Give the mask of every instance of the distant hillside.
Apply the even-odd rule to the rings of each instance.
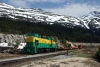
[[[57,23],[63,26],[70,28],[74,28],[78,27],[88,29],[90,29],[94,31],[99,31],[100,33],[100,12],[94,11],[93,11],[88,14],[83,16],[84,17],[79,18],[71,16],[68,16],[56,14],[40,9],[36,8],[19,8],[21,7],[17,8],[19,7],[14,7],[14,6],[3,3],[0,3],[0,17],[7,17],[17,20],[22,20],[29,21],[34,23],[41,22],[45,22],[45,24],[49,24],[51,25]]]
[[[0,33],[4,33],[17,34],[24,34],[33,33],[37,33],[43,35],[52,36],[56,36],[63,42],[65,40],[69,40],[75,42],[100,42],[100,37],[99,33],[96,33],[88,29],[79,28],[77,27],[72,29],[72,28],[65,27],[57,23],[51,24],[53,25],[47,24],[45,23],[47,22],[41,23],[43,22],[33,23],[28,21],[16,20],[4,17],[1,17],[0,20]]]

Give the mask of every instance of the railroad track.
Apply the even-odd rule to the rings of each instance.
[[[67,52],[65,51],[57,51],[59,52],[46,53],[40,54],[30,55],[18,57],[5,59],[0,60],[0,67],[13,67],[18,64],[30,61],[34,60],[35,61],[36,60],[43,59],[55,56],[65,54]]]

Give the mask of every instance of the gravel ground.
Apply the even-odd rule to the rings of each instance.
[[[95,55],[95,54],[97,50],[96,49],[92,50],[94,49],[90,49],[86,48],[87,49],[76,50],[72,50],[70,53],[70,50],[68,56],[67,54],[63,55],[56,56],[51,58],[43,59],[35,61],[33,60],[34,61],[30,61],[23,63],[21,63],[15,66],[12,67],[100,67],[100,63],[98,63],[98,62],[94,60],[92,56]],[[6,54],[6,57],[5,55],[6,58],[8,54]],[[19,56],[17,55],[16,55],[14,56]],[[4,56],[2,56],[0,57],[4,57]]]
[[[53,57],[55,58],[50,58],[42,60],[36,61],[32,61],[28,63],[24,64],[21,64],[15,67],[100,67],[100,63],[99,63],[94,60],[89,58],[79,57],[71,56],[73,57],[69,56],[61,55],[62,56]]]
[[[51,58],[44,59],[36,61],[32,60],[34,61],[27,62],[19,65],[16,65],[16,67],[100,67],[100,63],[96,61],[93,59],[93,54],[94,56],[97,50],[95,51],[92,50],[94,49],[90,49],[86,48],[87,49],[75,50],[71,51],[70,53],[70,50],[68,56],[67,54],[63,55],[56,56]]]

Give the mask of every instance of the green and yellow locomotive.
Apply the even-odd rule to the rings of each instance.
[[[28,34],[26,41],[27,42],[25,47],[24,48],[24,53],[27,54],[32,54],[45,52],[49,52],[56,51],[57,46],[56,45],[56,41],[55,43],[54,38],[48,37],[41,37],[40,35],[36,34]]]

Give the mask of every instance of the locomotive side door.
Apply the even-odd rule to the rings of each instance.
[[[52,47],[52,39],[51,42],[50,47]]]
[[[38,44],[38,40],[35,40],[35,53],[39,52],[38,51],[38,47],[37,47],[39,43]]]

